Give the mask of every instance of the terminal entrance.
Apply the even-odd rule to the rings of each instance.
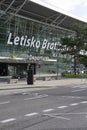
[[[8,64],[8,67],[9,75],[13,77],[11,78],[16,78],[20,79],[28,77],[27,76],[27,65],[29,64],[25,63],[18,63],[12,64],[14,63],[10,64],[12,63]],[[32,65],[33,70],[33,74],[36,74],[36,64],[34,63],[30,63],[31,67]]]
[[[7,76],[8,74],[8,64],[4,63],[0,63],[0,76]]]
[[[0,76],[11,76],[13,78],[26,78],[27,72],[27,67],[28,63],[0,63]],[[30,63],[31,67],[32,65],[33,70],[33,74],[36,74],[36,63]]]

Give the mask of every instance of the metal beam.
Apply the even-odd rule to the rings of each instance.
[[[70,30],[62,27],[50,24],[43,22],[33,19],[26,17],[21,15],[15,14],[10,13],[10,15],[14,15],[14,16],[28,20],[39,23],[45,25],[56,28],[70,32],[74,33],[75,31]]]
[[[68,16],[64,16],[64,18],[56,25],[60,25],[67,17]]]
[[[1,17],[5,14],[6,14],[7,10],[8,11],[15,1],[16,0],[13,0],[4,12],[4,14],[2,13],[0,16]]]
[[[56,22],[62,15],[61,13],[58,17],[55,18],[57,19],[53,20],[51,24]]]
[[[15,13],[16,15],[25,4],[27,1],[28,0],[24,0],[24,1],[18,9],[18,11],[17,9]]]
[[[59,14],[56,14],[58,13],[52,15],[48,17],[47,17],[45,21],[50,20],[52,21],[51,18]]]
[[[0,3],[0,6],[4,1],[6,0],[2,0]]]
[[[27,1],[28,0],[24,0],[24,1],[20,6],[15,12],[14,14],[17,14],[21,9]],[[8,22],[9,20],[8,18],[4,23],[4,24]],[[10,17],[10,18],[11,19],[13,16]]]

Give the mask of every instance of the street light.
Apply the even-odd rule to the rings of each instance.
[[[61,49],[61,45],[58,41],[57,50],[57,80],[59,76],[59,57]]]
[[[74,48],[74,52],[75,50],[74,55],[74,73],[76,76],[76,49],[77,49],[75,45]]]

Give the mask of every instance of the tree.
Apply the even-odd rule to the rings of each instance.
[[[69,36],[68,36],[61,38],[61,42],[62,46],[66,46],[66,49],[61,53],[63,54],[67,54],[67,53],[73,56],[74,60],[74,74],[76,74],[76,62],[78,59],[80,63],[81,62],[83,61],[78,57],[81,57],[82,54],[80,54],[81,50],[87,51],[87,43],[86,45],[87,41],[87,26],[82,24],[78,25],[75,25],[73,28],[73,29],[75,32],[73,35]],[[83,62],[84,64],[87,62]]]
[[[79,63],[83,64],[87,69],[87,55],[81,55],[78,57]]]

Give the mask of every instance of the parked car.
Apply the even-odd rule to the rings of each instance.
[[[25,71],[25,73],[23,72],[19,72],[21,73],[15,74],[11,77],[14,78],[18,78],[16,79],[26,78],[27,75]]]

